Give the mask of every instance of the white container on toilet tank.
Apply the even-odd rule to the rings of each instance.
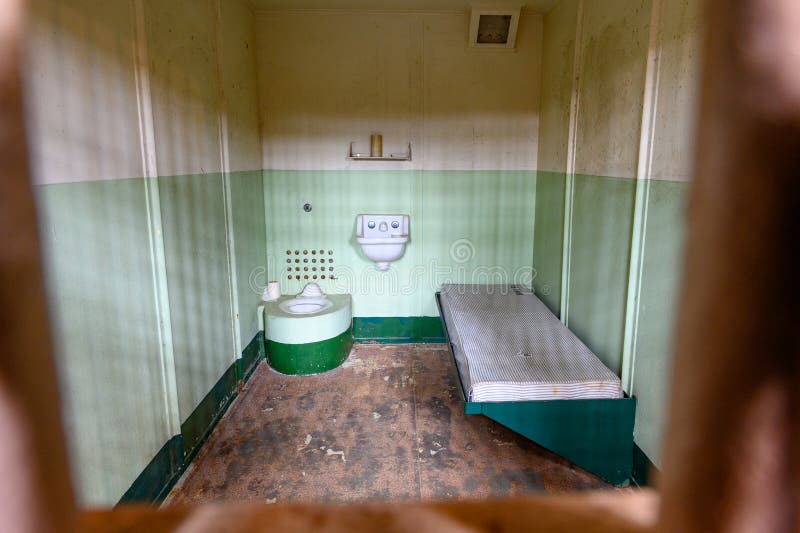
[[[408,215],[373,215],[361,214],[357,216],[356,233],[356,239],[362,250],[368,258],[376,263],[376,268],[380,271],[385,271],[389,269],[390,263],[400,258],[403,254],[409,238],[409,225],[410,219]]]

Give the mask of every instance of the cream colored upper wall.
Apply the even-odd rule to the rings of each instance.
[[[542,18],[534,15],[523,17],[520,23],[516,52],[477,50],[465,46],[466,18],[460,15],[431,15],[425,17],[424,50],[424,69],[423,168],[433,170],[470,169],[535,170],[537,165],[537,156],[542,36]]]
[[[242,2],[233,2],[225,0],[220,2],[221,16],[221,72],[224,95],[229,151],[229,170],[234,172],[261,168],[261,148],[258,113],[258,92],[256,70],[255,18],[252,10]]]
[[[538,161],[538,170],[564,173],[567,169],[570,111],[573,88],[576,30],[578,11],[578,0],[563,0],[544,17],[544,27],[540,131]]]
[[[637,177],[642,119],[645,114],[653,119],[652,164],[642,177],[686,182],[692,173],[694,132],[699,84],[699,57],[701,30],[701,3],[695,0],[611,0],[602,2],[563,0],[545,18],[540,140],[539,145],[539,170],[563,172],[567,170],[569,138],[570,93],[573,89],[573,55],[576,38],[580,43],[579,64],[576,70],[578,93],[576,105],[575,173],[630,178]],[[648,51],[655,60],[651,73],[657,89],[651,95],[645,95],[645,79]],[[658,28],[653,50],[649,50],[652,11],[655,5]],[[582,11],[580,26],[576,15]]]
[[[541,17],[534,15],[522,16],[516,51],[492,51],[471,49],[466,46],[467,18],[465,14],[406,14],[307,12],[261,12],[257,20],[259,78],[264,169],[494,169],[523,170],[536,168],[541,37]],[[349,141],[356,141],[356,151],[368,152],[370,132],[382,132],[385,153],[403,152],[411,141],[414,159],[411,163],[367,163],[346,161]]]
[[[135,74],[133,67],[133,17],[129,4],[96,0],[65,0],[56,2],[37,0],[29,3],[28,27],[26,33],[26,66],[24,73],[26,124],[33,182],[39,184],[137,177],[143,174],[141,149],[139,137]]]
[[[579,101],[576,139],[575,173],[630,178],[636,177],[640,136],[651,9],[651,0],[613,0],[593,1],[583,2],[583,8],[579,80]]]
[[[160,0],[146,0],[145,15],[148,43],[155,136],[159,175],[195,174],[221,171],[219,108],[219,87],[215,17],[212,2],[197,2],[193,0],[175,0],[168,2]]]
[[[223,91],[225,100],[230,171],[261,169],[253,13],[243,2],[220,1],[220,21],[217,17],[216,2],[143,0],[145,43],[137,39],[137,22],[133,2],[112,2],[96,0],[31,1],[30,7],[24,76],[26,120],[33,180],[38,184],[135,178],[144,176],[143,151],[155,151],[157,175],[172,175],[218,172],[222,169],[220,127]],[[149,76],[149,86],[142,81],[142,89],[152,98],[152,109],[142,108],[142,114],[150,114],[155,130],[155,144],[149,147],[141,131],[136,76],[137,49],[149,57],[144,69]]]
[[[656,100],[651,178],[675,181],[689,181],[693,171],[695,131],[695,119],[698,105],[700,78],[700,57],[702,34],[702,4],[696,0],[664,0],[659,28],[660,58],[658,93]]]

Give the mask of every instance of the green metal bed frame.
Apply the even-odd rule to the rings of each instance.
[[[465,403],[465,414],[481,414],[518,433],[616,486],[627,486],[631,477],[633,462],[633,433],[636,403],[636,398],[607,399],[491,402],[470,402],[465,394],[453,347],[444,318],[439,292],[436,292],[436,299],[443,325],[446,340],[458,377],[458,388]]]

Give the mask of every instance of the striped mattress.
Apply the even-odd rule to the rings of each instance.
[[[443,318],[448,331],[467,401],[478,402],[620,398],[622,394],[620,379],[610,370],[529,290],[518,286],[449,284],[441,288],[441,303]]]

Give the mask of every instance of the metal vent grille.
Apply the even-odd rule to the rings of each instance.
[[[472,9],[469,32],[469,44],[473,47],[514,49],[516,38],[520,15],[520,9]]]
[[[507,44],[508,42],[512,15],[494,15],[484,14],[479,16],[478,31],[476,42],[480,44]]]
[[[305,283],[312,282],[317,282],[335,279],[335,268],[336,264],[333,250],[320,247],[313,247],[311,248],[303,248],[287,249],[285,253],[285,267],[283,273],[283,279],[290,281],[297,281]]]

